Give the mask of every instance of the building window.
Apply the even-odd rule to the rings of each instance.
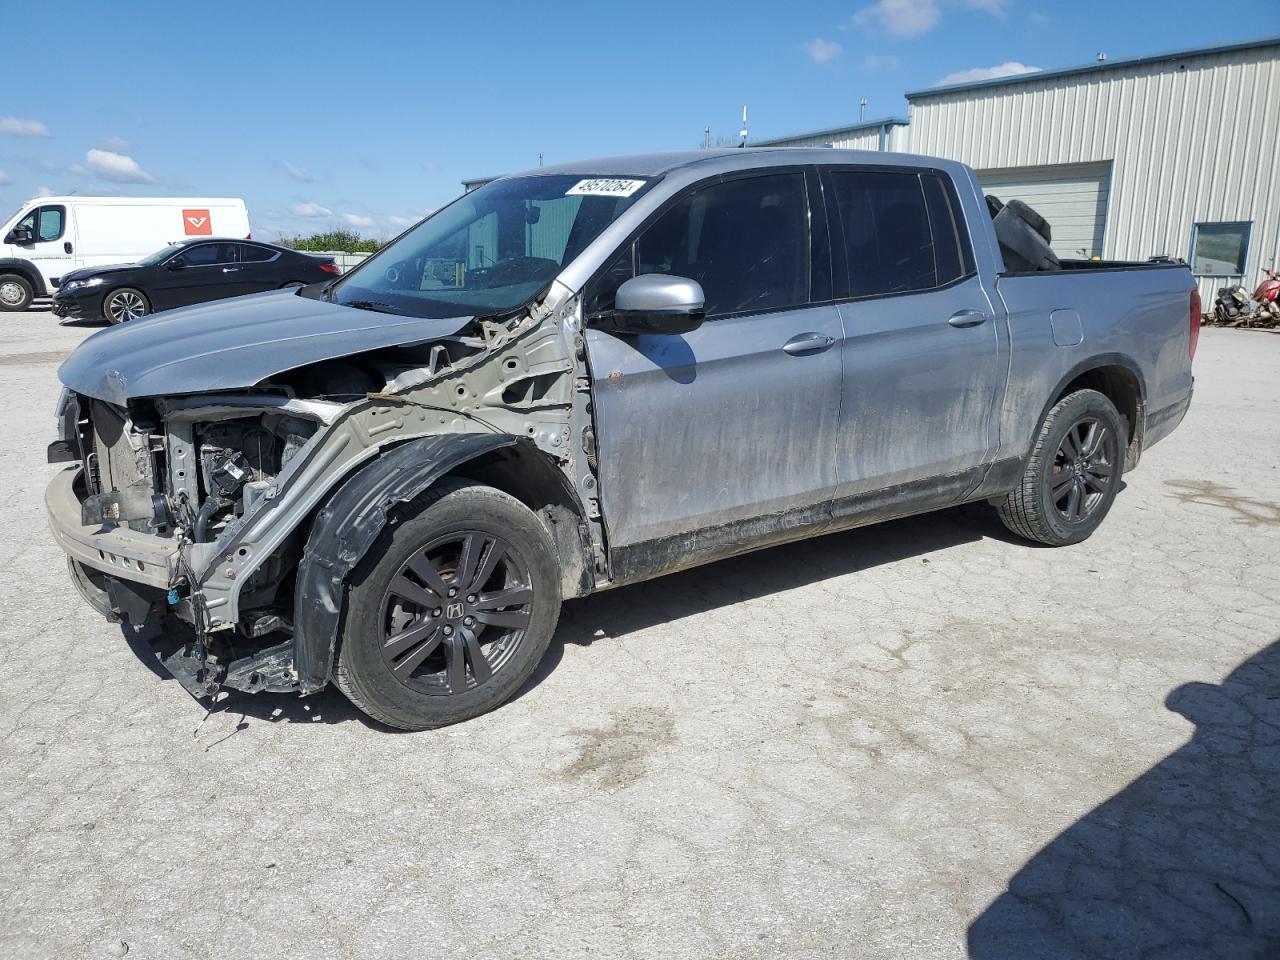
[[[1251,226],[1251,222],[1220,222],[1216,223],[1196,223],[1193,228],[1191,259],[1192,274],[1203,276],[1242,276],[1245,270]]]

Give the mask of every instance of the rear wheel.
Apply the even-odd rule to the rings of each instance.
[[[296,281],[289,281],[283,284],[280,289],[293,289],[300,288],[307,285],[303,282],[294,280]]]
[[[388,528],[351,580],[341,647],[335,669],[335,683],[359,709],[385,724],[407,730],[422,730],[462,721],[490,711],[512,697],[540,662],[554,631],[560,609],[559,570],[554,548],[543,525],[521,502],[493,488],[463,481],[447,481],[420,501],[416,515]]]
[[[1008,529],[1027,539],[1054,546],[1070,545],[1086,539],[1102,522],[1116,497],[1123,468],[1126,435],[1125,422],[1108,397],[1094,390],[1080,390],[1062,399],[1047,414],[1019,485],[998,506],[999,515]]]
[[[111,323],[116,324],[145,316],[151,312],[150,304],[142,292],[133,288],[121,288],[108,294],[104,301],[103,312],[106,319]]]
[[[32,301],[34,294],[32,285],[26,278],[16,274],[0,275],[0,310],[13,312],[26,310]]]

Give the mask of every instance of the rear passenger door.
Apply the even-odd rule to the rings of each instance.
[[[995,311],[978,274],[958,199],[949,178],[940,171],[875,167],[830,167],[822,175],[832,233],[834,283],[844,324],[842,422],[837,448],[840,502],[836,504],[836,516],[880,507],[876,493],[892,489],[894,502],[938,506],[957,500],[976,485],[999,444],[992,411],[1002,392],[1003,374]]]
[[[829,301],[829,260],[824,246],[816,259],[810,243],[810,194],[804,170],[772,170],[696,185],[678,197],[654,218],[587,289],[588,355],[591,368],[603,513],[617,579],[629,579],[749,546],[816,517],[825,518],[825,505],[837,483],[834,458],[840,397],[840,317],[833,304],[814,305],[811,278],[824,287],[817,298]],[[704,289],[708,319],[698,329],[680,336],[623,336],[590,328],[591,317],[609,311],[616,286],[632,274],[663,273],[696,279]],[[812,192],[824,242],[826,235],[816,177],[811,170]]]

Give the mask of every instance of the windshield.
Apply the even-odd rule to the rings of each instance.
[[[139,261],[137,265],[146,266],[153,266],[158,264],[177,251],[182,248],[183,244],[179,243],[171,244]]]
[[[537,175],[496,181],[466,194],[375,254],[332,288],[330,299],[346,305],[430,318],[508,313],[522,306],[536,295],[641,194],[650,181],[571,175]]]

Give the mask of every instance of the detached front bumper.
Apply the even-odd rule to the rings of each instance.
[[[84,493],[81,467],[77,465],[60,470],[46,488],[46,505],[50,529],[57,543],[69,557],[84,566],[122,580],[163,590],[169,589],[178,580],[179,543],[114,525],[82,525],[81,520],[81,503]]]

